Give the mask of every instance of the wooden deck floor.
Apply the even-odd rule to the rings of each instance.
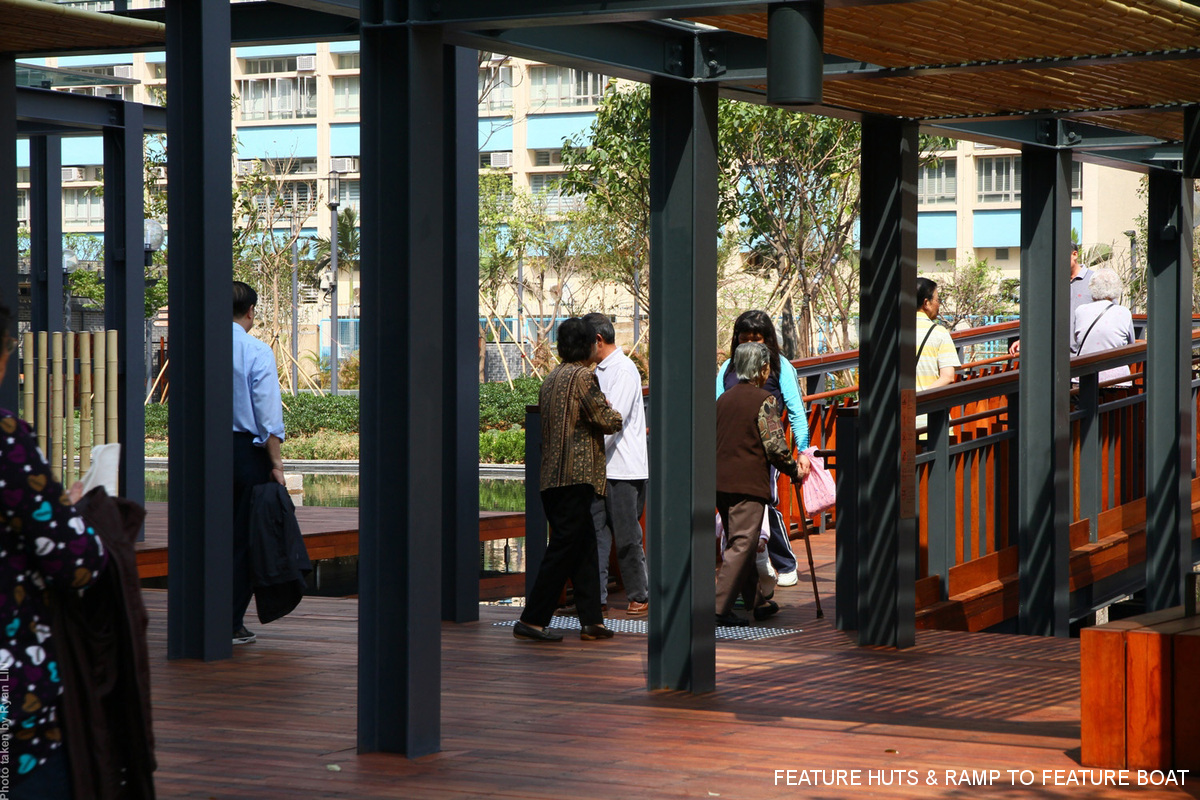
[[[862,649],[813,614],[810,588],[804,583],[778,593],[785,609],[770,624],[803,632],[760,641],[718,641],[718,691],[704,696],[645,690],[647,637],[628,633],[606,642],[583,643],[571,636],[557,646],[518,642],[498,622],[515,620],[518,608],[483,605],[479,623],[443,626],[442,753],[414,760],[395,755],[355,753],[356,600],[307,598],[291,617],[258,629],[259,642],[235,648],[232,660],[215,663],[165,660],[165,593],[148,591],[160,798],[598,798],[643,798],[1048,797],[1199,797],[1190,783],[1183,789],[1043,787],[1041,769],[1079,770],[1078,641],[936,631],[918,632],[918,645],[910,650]],[[855,770],[866,785],[869,770],[915,770],[916,786],[811,786],[776,783],[776,770]],[[815,539],[824,604],[832,610],[832,535]],[[994,786],[945,786],[945,770],[1000,770]],[[1031,786],[1012,786],[1007,770],[1033,770],[1038,777]],[[925,783],[932,769],[938,786]]]

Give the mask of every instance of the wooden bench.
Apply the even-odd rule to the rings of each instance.
[[[1123,769],[1200,769],[1200,683],[1195,679],[1200,670],[1200,618],[1195,615],[1196,576],[1192,573],[1186,583],[1187,605],[1158,611],[1082,630],[1080,640],[1081,698],[1081,761],[1084,766]]]

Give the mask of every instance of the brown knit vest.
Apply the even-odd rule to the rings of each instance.
[[[770,477],[769,466],[757,423],[759,410],[770,393],[749,383],[738,383],[721,395],[716,404],[717,429],[716,434],[716,489],[721,492],[743,494],[764,498],[770,498]]]

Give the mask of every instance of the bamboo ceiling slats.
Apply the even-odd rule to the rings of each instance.
[[[1200,7],[1176,0],[925,0],[827,9],[825,16],[825,51],[830,54],[891,69],[985,65],[975,70],[937,69],[872,77],[839,74],[825,80],[824,105],[918,119],[948,119],[1035,113],[1095,112],[1087,120],[1120,130],[1178,140],[1182,133],[1182,116],[1179,112],[1105,113],[1115,109],[1175,106],[1200,102],[1200,61],[1179,51],[1200,51]],[[765,13],[702,18],[695,21],[748,35],[766,38]],[[1129,54],[1156,54],[1171,53],[1156,60],[1140,59]]]
[[[80,10],[39,0],[0,0],[0,52],[28,55],[44,52],[58,52],[81,49],[109,50],[122,48],[133,49],[161,45],[165,42],[165,27],[158,23]]]

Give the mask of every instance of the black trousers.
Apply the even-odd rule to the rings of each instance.
[[[232,585],[233,591],[232,632],[236,632],[244,625],[244,616],[253,593],[253,585],[250,560],[250,521],[252,506],[252,491],[254,487],[271,481],[271,462],[265,448],[254,445],[254,434],[233,432],[233,506],[234,510],[233,529]]]
[[[550,488],[541,492],[542,503],[551,529],[548,545],[521,619],[526,623],[543,627],[551,621],[561,592],[568,578],[572,581],[577,612],[581,625],[599,624],[603,622],[600,597],[596,536],[591,511],[595,490],[589,483]]]

